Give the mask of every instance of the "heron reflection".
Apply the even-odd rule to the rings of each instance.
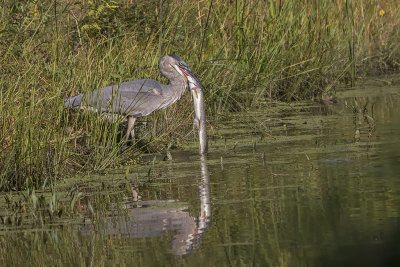
[[[113,214],[95,227],[96,231],[94,232],[91,224],[86,224],[77,226],[77,230],[86,235],[94,235],[98,234],[105,235],[112,235],[118,237],[122,236],[125,238],[139,238],[159,236],[165,236],[169,231],[174,231],[171,247],[174,255],[184,255],[189,253],[199,247],[203,236],[207,228],[211,222],[211,211],[209,175],[206,158],[203,154],[200,159],[200,168],[201,178],[198,186],[200,205],[200,214],[196,217],[191,216],[187,210],[187,207],[177,207],[180,201],[174,200],[164,200],[134,201],[124,204],[123,208],[128,214],[120,216],[115,203],[111,211]]]

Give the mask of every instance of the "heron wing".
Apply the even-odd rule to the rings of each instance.
[[[86,101],[90,106],[96,106],[98,110],[105,112],[111,112],[121,114],[128,114],[136,117],[145,116],[161,108],[166,107],[167,98],[164,93],[165,86],[157,81],[149,79],[145,79],[141,80],[138,80],[127,82],[117,85],[110,86],[91,92]]]

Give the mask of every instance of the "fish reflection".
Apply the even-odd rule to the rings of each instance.
[[[186,207],[172,207],[179,203],[179,201],[173,200],[166,200],[136,201],[124,203],[123,209],[128,213],[124,216],[120,216],[116,208],[117,204],[114,204],[113,212],[115,213],[113,217],[106,218],[103,222],[96,225],[94,233],[92,224],[86,224],[77,226],[77,230],[86,235],[90,235],[96,233],[104,235],[121,235],[125,238],[138,238],[160,236],[165,235],[170,231],[175,231],[172,242],[172,250],[175,255],[185,255],[198,248],[203,235],[210,224],[211,220],[211,210],[209,180],[209,174],[205,156],[203,154],[200,159],[201,180],[199,185],[200,209],[200,213],[198,217],[191,217]],[[137,198],[137,196],[132,197]]]
[[[202,236],[206,229],[210,225],[211,219],[211,206],[210,197],[209,176],[208,167],[206,163],[206,157],[203,153],[201,156],[200,166],[201,172],[201,181],[199,187],[201,208],[199,217],[197,219],[197,223],[194,234],[188,236],[191,237],[187,241],[188,246],[186,247],[185,251],[188,252],[198,247],[200,243]],[[181,254],[186,254],[185,252]]]

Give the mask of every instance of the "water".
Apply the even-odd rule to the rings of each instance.
[[[57,198],[51,207],[51,193],[35,193],[44,195],[41,212],[33,212],[28,204],[25,213],[17,206],[29,197],[18,194],[8,194],[9,204],[3,203],[0,211],[2,218],[0,241],[0,262],[4,265],[111,265],[156,266],[182,265],[231,266],[245,265],[260,266],[400,266],[400,246],[397,241],[400,237],[400,86],[383,86],[381,81],[370,81],[357,89],[339,93],[339,103],[332,105],[305,103],[286,105],[275,105],[267,110],[260,110],[227,116],[222,124],[209,131],[211,136],[209,158],[201,158],[192,152],[197,150],[197,143],[186,150],[172,153],[173,161],[162,161],[163,156],[147,157],[143,167],[132,166],[100,176],[81,177],[60,183]]]

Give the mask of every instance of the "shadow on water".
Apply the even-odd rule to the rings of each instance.
[[[123,170],[112,170],[102,176],[79,177],[58,183],[57,195],[46,192],[8,194],[0,205],[0,215],[2,219],[0,239],[0,264],[5,265],[129,265],[140,266],[199,265],[218,266],[399,266],[400,200],[400,87],[393,86],[386,87],[378,80],[363,84],[360,89],[338,92],[338,104],[324,105],[317,103],[272,104],[268,109],[228,115],[217,129],[210,131],[210,153],[207,159],[192,155],[190,151],[196,151],[196,144],[172,155],[173,161],[144,160],[145,165]],[[33,205],[34,200],[40,204]]]

